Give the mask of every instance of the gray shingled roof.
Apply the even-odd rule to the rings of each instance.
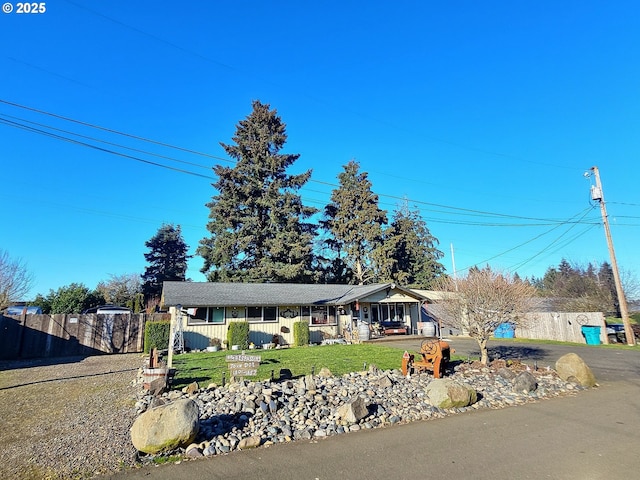
[[[163,291],[163,302],[165,306],[181,305],[194,307],[205,306],[262,306],[327,304],[328,305],[345,305],[390,287],[390,283],[365,285],[289,284],[278,284],[191,282],[164,282]],[[400,289],[413,296],[417,296],[415,292]]]

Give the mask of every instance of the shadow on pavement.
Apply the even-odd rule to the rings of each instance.
[[[515,359],[522,360],[526,359],[531,360],[542,360],[545,356],[547,352],[543,348],[532,346],[524,346],[515,345],[511,346],[489,346],[488,351],[489,357],[491,360],[500,359]],[[479,357],[480,353],[479,349],[475,352]]]

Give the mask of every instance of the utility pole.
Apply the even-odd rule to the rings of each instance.
[[[594,174],[596,185],[591,187],[591,199],[599,201],[611,263],[619,306],[624,326],[626,339],[628,345],[635,345],[635,338],[633,330],[630,323],[626,298],[622,287],[609,225],[602,186],[598,168],[595,166],[590,169]]]

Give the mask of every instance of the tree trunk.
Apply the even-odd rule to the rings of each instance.
[[[488,363],[488,357],[487,340],[489,339],[483,338],[476,338],[477,343],[478,343],[481,355],[480,361],[482,364],[487,365]]]

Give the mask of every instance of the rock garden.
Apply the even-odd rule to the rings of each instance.
[[[477,362],[460,362],[450,365],[445,377],[437,379],[429,373],[403,376],[400,370],[380,370],[374,364],[364,371],[335,376],[325,368],[315,374],[291,379],[284,370],[277,381],[238,381],[222,386],[213,384],[204,386],[193,383],[179,390],[151,393],[141,389],[136,406],[138,416],[131,429],[131,439],[143,462],[150,462],[166,456],[203,457],[225,454],[232,451],[265,446],[290,441],[319,439],[365,429],[382,428],[409,422],[429,420],[486,408],[503,408],[560,396],[575,394],[596,384],[592,372],[576,354],[568,354],[558,360],[554,368],[540,368],[517,361],[497,360],[486,366]]]

